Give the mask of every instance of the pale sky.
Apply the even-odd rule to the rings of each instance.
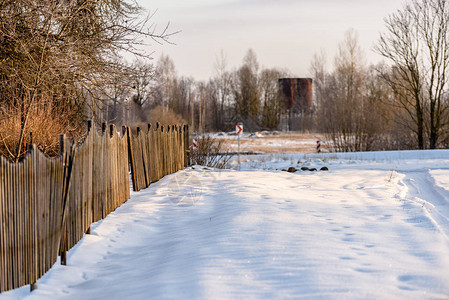
[[[358,33],[360,44],[365,52],[368,63],[378,63],[381,59],[372,49],[381,31],[385,31],[384,18],[403,7],[404,0],[241,0],[137,0],[140,5],[151,11],[158,10],[153,19],[161,29],[169,22],[171,31],[182,31],[171,39],[176,45],[158,45],[153,42],[149,50],[154,52],[153,57],[157,60],[163,53],[170,56],[174,62],[179,75],[191,76],[198,80],[205,80],[214,75],[214,63],[222,50],[227,57],[229,71],[240,66],[245,54],[249,48],[254,49],[261,67],[269,67],[288,68],[295,77],[310,77],[309,68],[313,55],[322,49],[326,52],[329,64],[331,65],[339,42],[343,40],[345,32],[349,29],[355,29]]]

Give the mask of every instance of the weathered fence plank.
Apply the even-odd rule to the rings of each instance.
[[[0,292],[3,292],[2,287],[6,288],[6,282],[7,276],[6,272],[7,268],[6,263],[6,234],[5,230],[6,226],[5,221],[6,218],[5,213],[6,208],[5,207],[5,202],[6,194],[5,196],[6,188],[4,182],[5,167],[4,158],[0,156],[0,176],[2,176],[0,179]]]

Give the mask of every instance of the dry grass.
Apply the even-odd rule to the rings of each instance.
[[[168,108],[165,108],[161,106],[158,106],[148,112],[148,119],[151,122],[155,121],[159,122],[162,126],[166,127],[170,125],[177,124],[186,124],[185,120],[182,117],[182,116],[176,113],[172,110]]]
[[[40,105],[32,108],[28,119],[26,128],[24,132],[24,139],[20,149],[19,157],[23,156],[27,150],[26,145],[31,142],[31,133],[32,135],[32,142],[45,154],[50,157],[54,157],[59,155],[59,135],[65,133],[71,139],[78,141],[82,139],[86,131],[85,127],[72,122],[73,117],[69,112],[64,113],[55,111],[55,109],[47,105]],[[17,109],[4,109],[0,115],[0,154],[12,161],[17,160],[17,151],[21,128],[21,119],[20,114]]]
[[[220,139],[213,138],[210,136],[199,136],[201,137],[196,137],[197,141],[197,148],[191,152],[191,163],[194,165],[199,165],[222,169],[227,168],[232,155],[227,153],[227,149],[224,148],[224,141]]]
[[[281,133],[277,135],[266,135],[258,137],[251,137],[245,136],[240,138],[240,151],[245,152],[270,153],[316,153],[316,140],[324,141],[323,135],[319,134],[310,134],[291,132],[289,133]],[[238,151],[238,141],[237,136],[224,136],[219,138],[223,140],[225,145],[227,145],[231,151]],[[326,146],[322,143],[321,148],[323,152],[326,152]]]

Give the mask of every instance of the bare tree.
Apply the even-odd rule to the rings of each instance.
[[[132,66],[131,70],[130,79],[130,86],[131,98],[134,109],[134,117],[138,119],[134,121],[149,122],[145,115],[144,109],[144,105],[148,102],[150,98],[151,88],[151,84],[154,77],[154,69],[152,65],[145,62],[141,60],[136,60]]]
[[[170,102],[171,96],[173,93],[174,88],[176,79],[176,71],[174,63],[172,59],[167,55],[162,55],[158,61],[156,68],[156,72],[157,80],[159,87],[162,99],[161,98],[162,106],[168,109]]]
[[[211,79],[207,82],[206,88],[207,98],[209,106],[208,115],[207,113],[206,121],[209,125],[209,130],[214,131],[221,130],[223,124],[222,123],[223,118],[222,117],[222,113],[220,105],[221,100],[220,95],[220,82],[215,78]]]
[[[199,85],[193,78],[189,77],[178,76],[174,62],[168,55],[161,55],[156,65],[150,86],[151,92],[145,108],[146,113],[152,110],[161,107],[167,112],[171,112],[175,114],[179,114],[184,120],[188,121],[192,133],[198,124],[199,117],[197,113],[199,108],[199,103],[197,103],[197,94]]]
[[[260,86],[263,104],[261,125],[265,128],[270,129],[276,129],[280,122],[280,115],[281,111],[280,100],[280,93],[278,85],[278,79],[284,76],[283,72],[276,69],[263,69],[260,75]]]
[[[247,128],[255,128],[258,124],[258,120],[260,109],[260,93],[258,81],[258,75],[259,67],[255,52],[251,49],[249,49],[243,60],[243,65],[239,68],[235,74],[233,83],[234,87],[233,89],[235,105],[235,110],[245,124]]]
[[[107,91],[104,95],[105,101],[104,101],[107,108],[105,112],[105,117],[100,122],[114,123],[119,127],[124,124],[128,121],[129,99],[130,91],[132,84],[132,76],[127,75],[122,72],[117,73],[112,75],[110,79],[109,87]]]
[[[222,50],[216,60],[215,67],[216,76],[214,80],[216,88],[217,96],[219,100],[219,109],[217,117],[217,130],[225,130],[225,121],[231,117],[226,115],[226,111],[229,113],[230,104],[232,95],[232,77],[231,73],[227,69],[227,60],[226,56]]]
[[[207,100],[208,95],[207,88],[206,84],[203,82],[199,82],[197,87],[198,107],[199,112],[198,113],[198,131],[201,135],[205,132],[206,128],[206,117],[208,98]]]
[[[375,78],[364,63],[364,55],[358,43],[356,31],[351,30],[346,33],[344,40],[340,44],[334,60],[334,70],[331,74],[325,71],[325,55],[316,55],[311,66],[311,70],[315,78],[318,106],[317,116],[320,121],[321,129],[332,143],[336,151],[362,151],[373,150],[374,142],[380,138],[383,129],[381,125],[379,112],[381,103],[377,97],[377,90],[372,87],[376,85]]]
[[[119,0],[86,0],[64,1],[5,0],[0,2],[0,102],[3,110],[14,113],[3,117],[19,116],[20,124],[15,141],[9,152],[12,159],[17,160],[22,155],[25,136],[29,129],[28,122],[31,114],[36,112],[36,107],[45,102],[59,112],[72,112],[68,115],[72,120],[83,119],[86,105],[94,112],[101,106],[97,100],[109,89],[112,75],[128,68],[116,60],[120,52],[125,51],[144,57],[149,57],[144,51],[139,50],[139,46],[144,44],[143,38],[148,37],[160,42],[167,41],[170,35],[164,28],[160,33],[155,33],[155,25],[148,23],[151,16],[141,17],[142,10],[136,3]]]
[[[190,107],[190,102],[193,102],[195,97],[195,82],[193,78],[189,77],[179,77],[175,82],[175,89],[172,94],[171,103],[170,107],[172,108],[174,112],[181,115],[185,120],[189,120],[191,116]]]
[[[433,149],[437,147],[442,128],[448,124],[444,123],[447,106],[445,102],[449,67],[449,38],[448,34],[449,18],[449,3],[445,0],[412,0],[408,5],[389,16],[385,21],[387,32],[381,35],[376,50],[394,64],[394,73],[384,76],[388,82],[396,92],[398,101],[414,120],[416,127],[415,131],[417,136],[419,148],[424,149],[424,143],[426,120],[428,124],[429,147]]]
[[[315,101],[318,107],[320,107],[323,101],[323,96],[325,92],[324,89],[326,85],[326,80],[328,76],[327,69],[327,60],[325,51],[322,48],[319,53],[315,53],[311,62],[310,68],[310,72],[312,75],[314,83],[314,91]]]

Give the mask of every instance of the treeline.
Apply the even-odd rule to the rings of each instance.
[[[350,30],[346,34],[344,40],[340,43],[331,68],[327,67],[327,59],[324,52],[315,54],[310,69],[314,82],[316,104],[315,125],[316,130],[324,134],[334,150],[347,152],[352,151],[364,151],[398,149],[412,149],[417,148],[416,139],[412,134],[413,121],[407,113],[397,105],[394,92],[381,75],[393,71],[387,66],[382,64],[376,65],[366,65],[365,56],[358,43],[356,31]]]
[[[81,128],[86,119],[117,124],[135,124],[159,121],[163,124],[188,123],[191,131],[199,133],[234,130],[236,123],[242,122],[247,130],[284,130],[287,122],[289,129],[324,133],[335,151],[363,151],[367,150],[445,148],[449,146],[448,123],[449,19],[448,2],[440,0],[412,0],[405,6],[385,19],[386,28],[374,50],[386,59],[386,63],[375,66],[367,65],[354,31],[349,31],[340,45],[331,66],[327,65],[325,54],[318,53],[311,62],[310,75],[313,79],[314,93],[314,105],[306,110],[300,107],[289,107],[279,92],[279,78],[293,77],[288,70],[260,67],[255,52],[250,48],[237,68],[229,70],[224,53],[217,58],[214,77],[204,82],[178,75],[173,61],[167,56],[163,56],[154,64],[147,53],[142,51],[146,38],[166,43],[171,35],[166,28],[155,34],[155,26],[136,3],[119,0],[36,1],[32,0],[3,0],[0,4],[0,154],[16,161],[26,152],[26,144],[33,140],[45,154],[54,155],[58,153],[58,135],[63,132],[75,141],[83,136]],[[125,52],[137,57],[132,64],[122,58]]]
[[[448,148],[449,105],[448,88],[449,68],[449,2],[439,0],[411,0],[401,9],[393,13],[385,19],[385,32],[381,34],[373,50],[384,57],[386,62],[376,65],[368,65],[358,43],[357,34],[351,30],[347,32],[334,57],[333,63],[329,68],[323,53],[315,55],[310,68],[311,76],[314,80],[314,107],[304,114],[297,111],[292,115],[301,126],[295,128],[324,133],[334,151],[361,151],[399,149],[423,149]],[[270,69],[259,70],[255,53],[249,49],[239,69],[228,72],[222,59],[217,64],[217,75],[207,82],[196,83],[192,80],[174,77],[163,86],[162,90],[174,92],[169,98],[158,97],[176,104],[168,106],[181,115],[197,132],[225,130],[232,130],[235,122],[243,122],[248,130],[269,129],[282,129],[282,117],[289,113],[279,93],[278,78],[288,76],[289,71]],[[187,89],[189,98],[178,97]],[[177,84],[188,88],[177,89]],[[151,102],[157,103],[156,97]]]
[[[339,48],[334,60],[333,72],[326,71],[325,62],[322,55],[316,55],[311,68],[315,82],[319,124],[320,131],[326,134],[337,151],[353,151],[387,149],[424,149],[447,148],[449,144],[449,136],[448,132],[449,116],[448,78],[449,74],[449,2],[440,0],[411,0],[403,8],[385,18],[386,31],[381,34],[373,50],[383,56],[388,64],[373,66],[366,66],[354,31],[349,31]]]
[[[169,123],[184,122],[189,124],[192,132],[202,133],[206,132],[233,131],[236,123],[241,122],[245,125],[245,130],[286,130],[286,118],[293,117],[293,125],[289,129],[323,133],[334,151],[360,151],[431,148],[430,111],[430,100],[423,97],[422,117],[424,121],[424,128],[419,139],[418,120],[414,98],[407,89],[404,81],[401,86],[394,85],[400,66],[383,63],[376,65],[367,64],[365,56],[358,42],[357,32],[349,30],[340,43],[330,65],[324,52],[317,53],[311,62],[309,75],[313,78],[314,94],[314,106],[305,112],[298,108],[294,114],[289,115],[285,100],[280,93],[279,78],[292,76],[288,70],[268,69],[260,69],[255,52],[249,49],[239,67],[233,70],[227,70],[225,55],[221,54],[215,65],[215,76],[206,82],[178,76],[173,61],[167,56],[162,56],[157,62],[150,76],[143,76],[126,85],[131,88],[119,102],[106,102],[104,121],[121,123],[127,121],[147,123],[154,119],[165,120]],[[446,131],[449,119],[446,111],[448,107],[447,98],[442,97],[440,103],[438,141],[432,148],[445,148],[449,146],[449,136]],[[152,65],[141,65],[141,70],[152,70]]]
[[[146,123],[156,119],[169,123],[175,123],[183,120],[190,125],[191,131],[200,133],[232,130],[237,122],[243,122],[247,130],[278,129],[280,124],[283,109],[280,98],[278,84],[278,79],[289,74],[286,70],[260,68],[255,52],[249,48],[240,66],[235,70],[228,70],[225,56],[222,52],[215,65],[215,75],[209,81],[197,81],[192,78],[177,75],[174,63],[168,56],[162,55],[154,66],[138,61],[134,64],[134,68],[141,71],[139,76],[118,79],[117,94],[113,100],[104,102],[103,113],[104,121],[117,123],[138,122]]]
[[[314,106],[306,112],[300,108],[287,107],[279,92],[278,79],[292,76],[288,70],[260,69],[255,52],[249,49],[240,66],[228,71],[223,53],[217,60],[215,76],[206,82],[196,82],[193,78],[177,77],[173,62],[166,56],[161,57],[150,80],[144,84],[137,82],[131,85],[143,89],[133,98],[134,116],[141,116],[137,121],[145,122],[164,113],[172,112],[189,123],[194,132],[224,131],[233,130],[235,123],[242,122],[247,130],[274,129],[283,130],[287,117],[291,129],[324,133],[333,151],[362,151],[400,149],[423,149],[448,148],[449,100],[448,95],[449,61],[449,3],[439,0],[412,0],[402,8],[385,19],[386,28],[372,49],[387,60],[379,65],[369,65],[359,45],[356,31],[349,30],[340,44],[331,65],[327,65],[326,54],[317,53],[311,62],[310,73],[314,87]],[[107,116],[109,121],[116,119],[119,112],[113,110],[115,114]]]

